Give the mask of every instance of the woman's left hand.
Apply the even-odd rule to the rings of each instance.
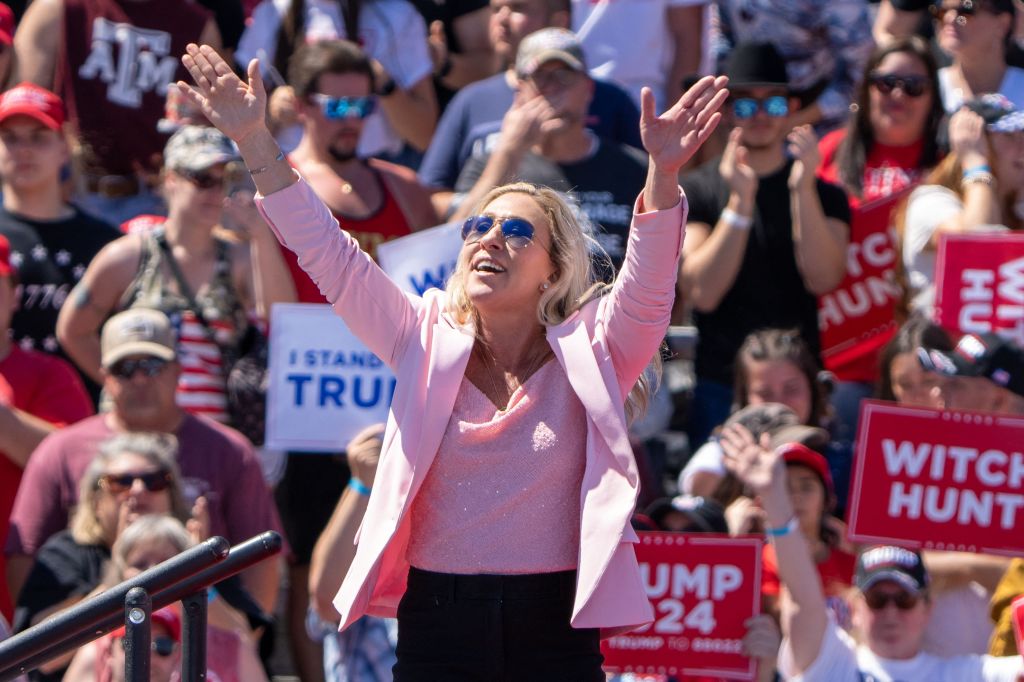
[[[662,172],[677,173],[711,134],[722,118],[718,110],[728,97],[727,78],[707,76],[703,78],[681,96],[675,104],[659,117],[656,113],[654,96],[650,88],[644,88],[641,94],[641,115],[640,132],[644,147],[650,156],[652,165]]]

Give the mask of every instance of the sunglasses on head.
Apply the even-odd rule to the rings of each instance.
[[[187,171],[181,172],[181,175],[187,179],[192,184],[198,188],[203,190],[218,189],[223,188],[226,180],[225,176],[222,172],[214,173],[208,170],[203,171]]]
[[[908,97],[915,98],[922,96],[927,90],[929,83],[928,78],[921,76],[904,76],[893,74],[882,74],[874,73],[869,75],[869,83],[881,93],[887,95],[898,89]]]
[[[885,609],[889,603],[893,603],[900,611],[907,611],[913,609],[920,602],[920,597],[904,590],[892,593],[876,591],[871,591],[864,593],[864,598],[867,605],[872,611],[877,611]]]
[[[170,473],[165,470],[156,470],[158,471],[136,473],[128,472],[120,474],[105,474],[100,480],[107,491],[114,494],[122,493],[131,489],[136,480],[141,481],[145,489],[150,492],[158,492],[167,489],[170,484]]]
[[[128,359],[122,360],[112,365],[108,371],[113,376],[120,379],[131,379],[138,371],[142,371],[145,376],[150,377],[156,377],[166,366],[168,361],[155,357],[147,357],[138,359]]]
[[[315,93],[310,96],[313,102],[319,105],[325,117],[331,120],[364,119],[374,112],[376,107],[376,101],[373,96],[355,97],[331,97],[323,94]]]
[[[777,95],[761,99],[750,97],[742,97],[733,100],[733,111],[736,118],[742,120],[752,119],[762,109],[769,117],[778,118],[788,115],[789,111],[789,104],[787,98],[781,95]]]
[[[500,227],[502,235],[506,244],[513,249],[521,249],[532,243],[535,232],[533,225],[525,219],[516,217],[496,218],[492,216],[482,215],[468,217],[462,226],[462,238],[467,245],[480,241],[497,223]]]

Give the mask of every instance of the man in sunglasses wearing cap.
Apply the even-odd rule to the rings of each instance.
[[[805,682],[912,682],[1017,682],[1024,670],[1020,657],[961,656],[941,657],[921,651],[931,612],[928,575],[919,553],[901,547],[885,546],[869,548],[858,557],[854,580],[857,593],[851,598],[852,624],[859,637],[857,641],[840,629],[829,613],[806,538],[796,530],[798,523],[787,492],[784,459],[780,452],[766,449],[767,440],[757,441],[746,428],[738,425],[725,428],[721,440],[729,468],[760,497],[766,518],[766,534],[775,549],[780,577],[789,597],[781,602],[781,623],[784,639],[779,658],[779,670],[784,679],[799,679]]]
[[[112,316],[103,327],[100,346],[104,390],[110,399],[110,412],[91,417],[49,435],[32,453],[11,515],[10,530],[4,550],[8,560],[8,584],[19,591],[36,553],[46,539],[66,527],[69,510],[77,503],[78,483],[102,441],[123,432],[173,433],[179,441],[178,457],[187,501],[191,504],[201,495],[208,501],[211,534],[224,536],[234,544],[268,530],[280,530],[281,526],[259,464],[248,441],[242,435],[207,418],[191,415],[177,405],[175,395],[182,368],[178,361],[177,340],[173,326],[164,312],[136,307]],[[266,612],[273,611],[278,589],[278,564],[267,560],[243,572],[243,584]]]
[[[731,102],[723,110],[734,126],[722,157],[708,162],[681,181],[690,202],[690,229],[683,247],[680,289],[695,309],[694,318],[699,334],[695,367],[697,379],[695,407],[689,435],[695,448],[705,441],[712,429],[727,418],[732,400],[733,362],[744,339],[753,331],[766,328],[796,328],[815,356],[820,353],[817,298],[837,286],[845,276],[850,214],[844,190],[815,178],[819,157],[816,140],[809,126],[791,127],[790,116],[799,105],[788,87],[786,64],[770,43],[746,43],[736,46],[726,72],[730,79]]]

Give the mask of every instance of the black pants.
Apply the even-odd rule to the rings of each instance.
[[[569,625],[575,593],[576,571],[525,575],[456,575],[430,572],[412,568],[409,575],[408,586],[398,608],[397,664],[393,668],[395,682],[508,682],[538,679],[562,682],[604,682],[598,629],[574,629]]]

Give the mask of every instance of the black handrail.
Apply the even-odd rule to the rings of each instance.
[[[205,590],[209,586],[235,574],[279,552],[282,546],[281,536],[275,532],[269,531],[233,547],[222,537],[213,537],[183,553],[66,610],[0,643],[0,682],[4,682],[37,667],[46,661],[79,647],[125,624],[125,599],[132,588],[140,587],[149,594],[153,611]],[[190,646],[183,649],[183,659],[190,659]],[[205,657],[201,674],[205,676]],[[202,613],[203,626],[205,630],[205,613]]]

